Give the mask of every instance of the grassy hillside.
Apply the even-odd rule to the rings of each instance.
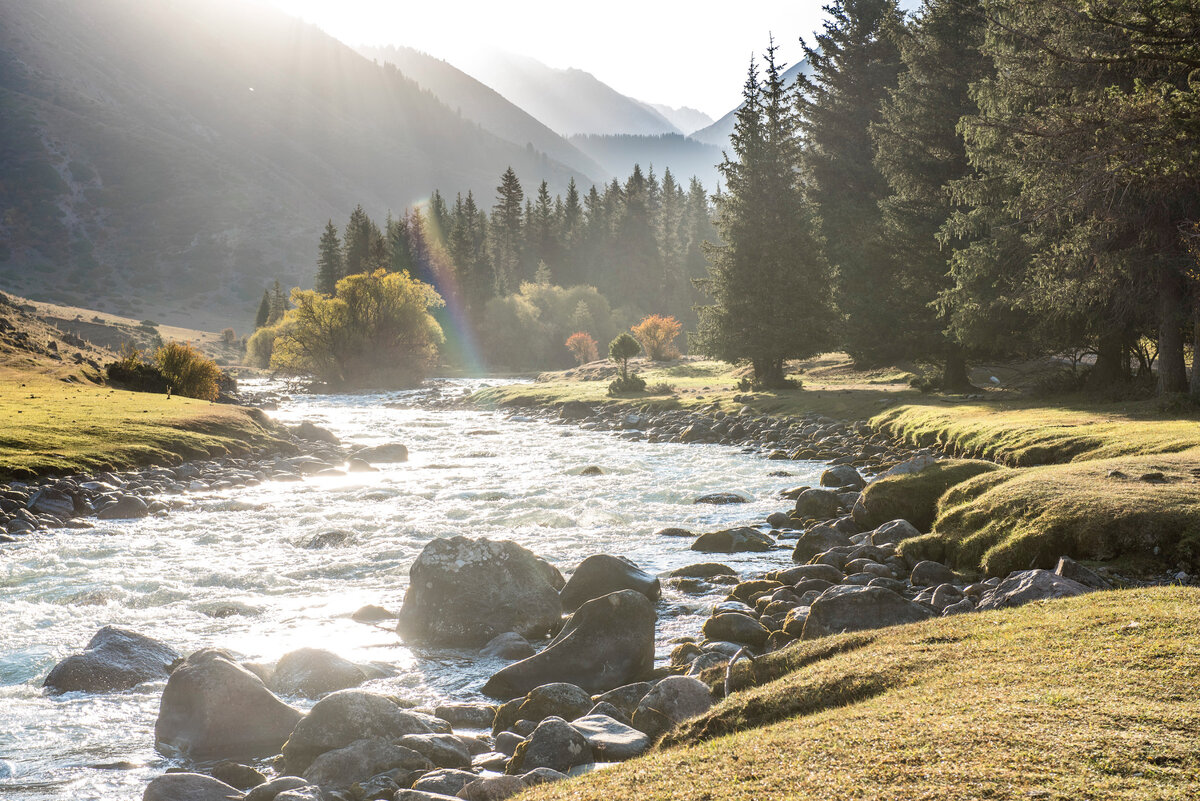
[[[737,685],[761,684],[726,700],[670,737],[672,745],[631,762],[566,783],[541,786],[519,797],[524,801],[615,799],[706,801],[717,799],[982,799],[1193,799],[1200,793],[1200,698],[1200,589],[1161,588],[1106,593],[809,642],[756,660],[754,683],[747,663],[739,666]]]

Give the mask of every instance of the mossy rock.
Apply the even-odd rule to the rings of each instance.
[[[867,486],[859,499],[866,512],[865,523],[873,527],[895,519],[907,520],[922,531],[929,531],[936,518],[939,499],[953,487],[982,474],[1003,472],[1007,469],[991,462],[975,460],[942,460],[919,472],[878,479]]]

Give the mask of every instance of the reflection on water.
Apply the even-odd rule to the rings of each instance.
[[[626,555],[651,573],[710,558],[687,550],[688,540],[652,536],[666,525],[697,530],[756,520],[782,507],[774,496],[783,485],[815,481],[819,464],[790,463],[794,478],[771,478],[779,464],[721,446],[630,443],[612,435],[476,410],[443,410],[411,406],[408,392],[367,395],[297,396],[272,414],[286,423],[306,418],[331,429],[348,443],[369,445],[403,441],[411,451],[408,463],[380,466],[382,471],[189,495],[192,506],[166,517],[124,522],[97,522],[96,529],[39,535],[0,550],[0,751],[1,798],[30,799],[138,799],[147,780],[167,765],[153,750],[152,736],[161,685],[109,696],[43,697],[39,685],[54,662],[82,648],[99,627],[114,623],[162,640],[184,653],[206,646],[226,647],[254,661],[272,661],[296,647],[322,647],[357,661],[380,661],[396,667],[398,675],[372,683],[381,689],[425,703],[452,696],[467,699],[499,665],[466,652],[423,652],[406,649],[388,627],[357,624],[349,616],[367,603],[399,609],[411,563],[429,539],[457,535],[513,539],[567,570],[593,552]],[[670,637],[697,633],[707,601],[667,591],[660,606],[659,657],[666,657]],[[738,491],[754,500],[739,506],[692,505],[695,496],[716,491]],[[741,569],[788,561],[788,553],[733,555],[722,560]],[[449,381],[451,395],[475,388],[480,380]],[[603,476],[578,475],[588,464],[603,467]],[[350,536],[313,541],[334,529]]]

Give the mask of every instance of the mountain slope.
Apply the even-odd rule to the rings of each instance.
[[[716,146],[723,149],[729,146],[729,139],[733,132],[736,114],[743,104],[738,106],[707,127],[695,131],[690,134],[691,138]],[[784,83],[793,84],[799,74],[811,75],[811,67],[806,58],[786,70],[783,75]]]
[[[675,108],[662,104],[649,103],[650,107],[665,117],[683,133],[687,134],[711,125],[714,121],[711,117],[700,110],[685,106]]]
[[[656,110],[617,91],[588,73],[577,69],[555,69],[531,58],[498,51],[476,51],[456,59],[458,66],[563,136],[578,134],[628,134],[655,135],[667,133],[680,133],[679,129]]]
[[[669,168],[677,181],[686,186],[690,177],[698,177],[708,192],[715,191],[720,181],[720,175],[717,166],[722,160],[720,148],[677,134],[665,134],[656,136],[612,135],[579,135],[570,137],[570,142],[602,165],[604,172],[600,175],[607,180],[617,178],[624,181],[637,163],[646,171],[652,166],[659,175]]]
[[[385,47],[359,46],[357,51],[368,58],[397,67],[400,72],[434,94],[442,103],[496,135],[522,147],[529,144],[552,158],[572,167],[589,176],[600,176],[600,166],[545,125],[489,87],[449,63],[412,48],[391,46]]]
[[[501,172],[511,164],[522,176],[544,176],[558,189],[577,173],[540,153],[493,136],[449,109],[393,68],[378,66],[316,29],[250,0],[173,0],[169,3],[128,0],[0,0],[0,286],[23,294],[141,316],[177,319],[213,329],[230,323],[241,330],[251,318],[264,286],[278,277],[286,286],[311,284],[320,229],[330,217],[340,222],[359,201],[373,216],[401,210],[436,187],[471,190],[489,198]]]

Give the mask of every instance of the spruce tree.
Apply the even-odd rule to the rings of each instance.
[[[700,285],[715,302],[699,309],[699,327],[691,342],[695,350],[725,361],[751,363],[756,385],[783,386],[785,360],[810,356],[829,347],[832,316],[826,263],[820,254],[811,214],[795,172],[798,145],[794,99],[782,79],[784,65],[775,63],[776,47],[772,41],[765,55],[765,75],[761,83],[753,59],[743,91],[744,103],[737,113],[732,143],[734,158],[727,156],[720,166],[727,188],[717,201],[717,225],[723,244],[708,246],[709,275]]]
[[[521,272],[523,249],[524,218],[523,209],[524,193],[516,173],[510,165],[505,171],[497,188],[496,204],[494,205],[489,229],[492,261],[495,273],[496,294],[505,295],[516,290],[522,277]]]
[[[881,104],[897,81],[901,60],[893,37],[903,18],[894,0],[834,0],[826,9],[830,15],[813,46],[803,45],[812,70],[811,76],[798,75],[799,126],[804,142],[801,164],[818,221],[827,259],[835,271],[837,303],[846,318],[845,347],[857,361],[875,362],[895,356],[892,334],[895,323],[889,311],[899,287],[890,270],[894,263],[870,246],[879,240],[880,201],[889,194],[887,183],[874,162],[875,149],[870,132],[871,125],[881,121]]]
[[[343,238],[343,262],[345,275],[354,275],[366,271],[371,248],[371,229],[373,225],[362,206],[358,204],[351,214],[344,231]]]
[[[256,315],[255,324],[255,331],[269,324],[271,315],[271,300],[269,290],[265,290]]]
[[[316,292],[327,295],[333,295],[337,282],[345,275],[344,270],[342,246],[337,229],[330,218],[320,239],[318,249],[317,274],[315,284]]]

